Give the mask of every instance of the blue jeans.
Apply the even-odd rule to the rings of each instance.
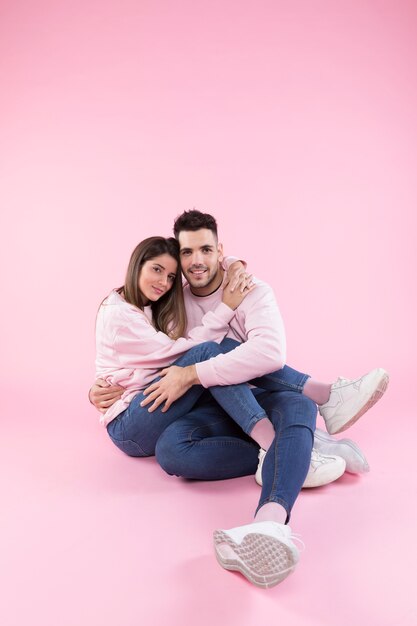
[[[147,397],[140,391],[132,400],[129,406],[107,426],[108,434],[117,447],[132,456],[149,456],[154,454],[157,440],[167,427],[192,409],[205,390],[201,385],[194,385],[183,396],[173,403],[167,412],[163,413],[160,406],[150,414],[147,407],[141,407],[140,403]],[[225,386],[215,386],[210,388],[210,393],[227,413],[241,428],[246,433],[250,433],[254,425],[261,419],[266,417],[265,412],[257,402],[249,387],[245,384]],[[174,364],[183,367],[210,359],[226,351],[227,347],[222,347],[214,342],[206,342],[192,348],[185,354],[176,360]],[[228,349],[233,349],[237,343],[229,344]]]
[[[156,448],[156,458],[163,469],[169,474],[191,479],[206,480],[217,480],[256,474],[259,446],[239,428],[212,398],[206,395],[190,413],[169,426],[159,438]],[[305,480],[309,467],[313,444],[317,407],[315,403],[296,391],[263,391],[255,388],[252,392],[269,417],[275,428],[275,438],[264,459],[262,474],[263,485],[257,509],[269,502],[275,502],[283,506],[287,513],[288,523],[292,508]]]

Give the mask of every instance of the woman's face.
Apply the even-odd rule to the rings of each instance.
[[[172,288],[176,274],[178,265],[176,260],[168,254],[163,254],[147,261],[143,265],[140,272],[138,283],[139,289],[143,297],[144,303],[155,302],[161,298],[164,294]]]

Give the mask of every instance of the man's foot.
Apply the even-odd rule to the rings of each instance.
[[[336,480],[342,476],[345,470],[346,466],[345,460],[339,456],[333,455],[323,455],[313,448],[311,458],[309,470],[302,488],[310,488],[319,487],[330,483]],[[264,460],[266,453],[261,447],[258,456],[259,460],[258,467],[255,476],[255,481],[262,487],[262,469]]]
[[[336,455],[343,458],[346,463],[346,471],[350,473],[364,473],[369,471],[369,465],[365,456],[355,442],[349,439],[336,439],[322,430],[316,429],[314,436],[314,443],[315,449],[322,454]]]
[[[283,581],[287,576],[293,572],[299,559],[299,552],[292,540],[293,536],[289,526],[276,522],[264,521],[233,528],[229,530],[215,530],[214,535],[214,546],[218,562],[224,569],[239,571],[253,584],[264,588],[271,587]]]
[[[319,411],[324,419],[327,431],[331,434],[336,434],[345,430],[352,425],[369,409],[381,398],[387,387],[389,380],[388,374],[383,368],[378,368],[355,380],[349,380],[341,377],[332,385],[329,400],[324,404],[319,407]]]

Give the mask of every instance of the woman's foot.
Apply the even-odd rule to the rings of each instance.
[[[336,434],[345,430],[351,426],[382,397],[387,387],[389,380],[388,374],[383,368],[378,368],[355,380],[350,380],[340,377],[336,382],[332,384],[329,399],[326,403],[319,406],[319,411],[325,422],[327,431],[331,434]]]

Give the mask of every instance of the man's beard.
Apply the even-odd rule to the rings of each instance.
[[[215,281],[217,277],[218,272],[217,270],[212,273],[211,274],[209,269],[204,267],[198,269],[208,269],[204,279],[200,279],[193,278],[193,275],[189,273],[186,274],[186,278],[189,283],[191,287],[198,289],[199,288],[205,288]]]

